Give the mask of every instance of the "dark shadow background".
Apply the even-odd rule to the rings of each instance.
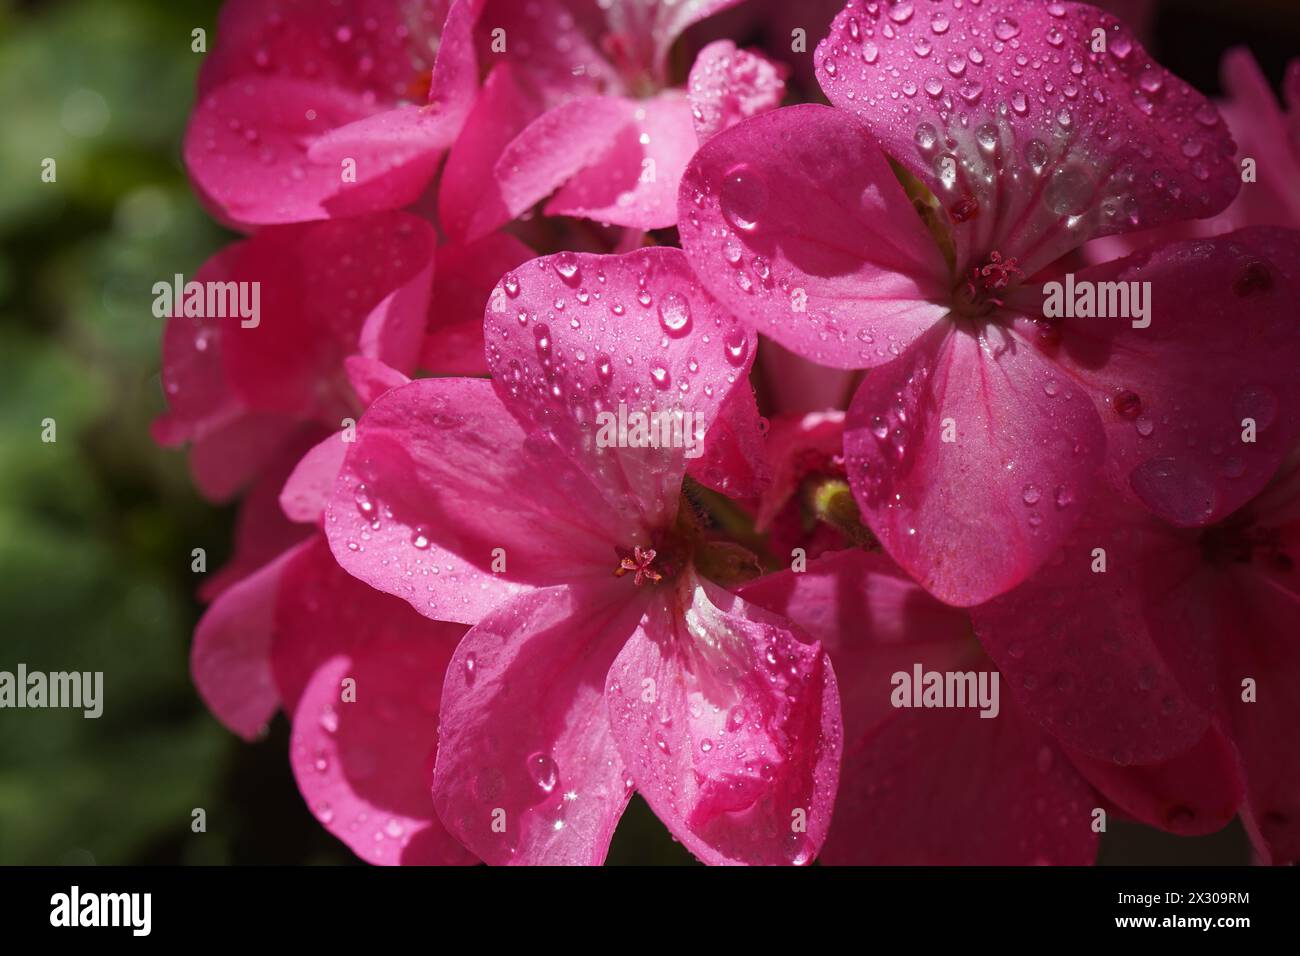
[[[182,454],[156,449],[147,424],[163,408],[158,373],[161,324],[150,312],[152,283],[178,272],[189,275],[229,237],[197,208],[178,158],[201,55],[190,52],[190,30],[203,26],[212,45],[217,0],[0,0],[0,625],[0,669],[12,671],[20,661],[34,670],[103,670],[106,706],[99,721],[65,710],[0,710],[0,864],[91,863],[356,863],[354,856],[317,825],[298,795],[288,764],[287,723],[278,717],[267,739],[245,746],[209,717],[188,680],[187,647],[198,615],[190,549],[204,547],[213,569],[227,556],[234,507],[210,507],[192,492]],[[1160,61],[1207,93],[1217,94],[1219,54],[1232,44],[1249,44],[1276,86],[1290,57],[1300,55],[1300,9],[1295,0],[1185,0],[1154,4],[1149,46]],[[1177,839],[1145,828],[1114,824],[1102,843],[1104,864],[1247,863],[1250,851],[1238,826],[1201,839]],[[610,863],[683,863],[691,859],[637,799],[615,838]],[[762,43],[761,9],[723,21],[742,44]],[[57,158],[58,183],[40,182],[42,158]],[[41,420],[56,419],[58,442],[41,443]],[[207,832],[191,833],[192,809],[206,810]],[[1112,3],[1112,11],[1138,17],[1146,3]],[[808,13],[809,50],[825,31]]]

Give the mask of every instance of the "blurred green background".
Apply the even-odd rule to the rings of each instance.
[[[152,283],[178,272],[189,275],[230,237],[200,212],[177,157],[201,57],[190,50],[190,31],[201,25],[212,39],[218,0],[0,0],[0,508],[0,669],[104,671],[106,707],[100,720],[84,720],[78,710],[0,710],[0,864],[101,863],[349,863],[356,859],[317,825],[298,796],[287,763],[287,723],[279,717],[265,741],[243,745],[205,713],[186,671],[189,638],[199,613],[189,551],[204,546],[214,569],[226,559],[234,509],[209,507],[190,488],[183,455],[154,447],[147,424],[163,408],[158,372],[161,323],[150,314]],[[1262,3],[1263,19],[1236,18],[1226,33],[1195,19],[1216,16],[1214,4],[1176,4],[1162,10],[1160,24],[1176,41],[1160,56],[1212,93],[1219,51],[1245,22],[1272,76],[1299,46],[1272,27],[1281,7]],[[1200,840],[1181,840],[1117,824],[1104,842],[1103,862],[1246,862],[1248,853],[1239,828]],[[638,800],[615,839],[611,863],[676,863],[690,860]],[[45,156],[57,159],[57,183],[41,183],[40,164]],[[41,443],[41,420],[56,419],[58,442]],[[191,833],[191,810],[207,812],[207,833]],[[1214,49],[1188,49],[1189,36],[1214,36]]]

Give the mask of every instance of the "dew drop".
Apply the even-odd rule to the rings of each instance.
[[[554,268],[557,274],[567,282],[574,279],[578,275],[579,269],[577,258],[575,254],[567,250],[558,254],[554,260]]]
[[[1131,390],[1121,390],[1114,395],[1111,400],[1112,406],[1118,415],[1127,420],[1134,420],[1141,414],[1143,406],[1140,396]]]
[[[724,340],[724,350],[727,361],[734,366],[739,367],[743,366],[748,355],[749,347],[749,341],[743,329],[735,326],[726,336]]]
[[[998,39],[1004,42],[1011,40],[1019,34],[1020,28],[1017,21],[1008,17],[1004,17],[995,25],[994,34]]]
[[[1091,176],[1084,167],[1074,164],[1062,167],[1053,173],[1044,192],[1044,202],[1051,210],[1059,215],[1075,216],[1084,213],[1091,205],[1095,192],[1095,185]]]
[[[675,292],[669,292],[662,297],[658,308],[660,323],[665,332],[674,337],[680,337],[689,333],[691,326],[691,315],[688,302],[683,296]]]
[[[558,782],[558,768],[554,760],[548,755],[540,751],[530,756],[527,761],[527,767],[528,773],[535,786],[544,794],[549,794],[554,790]]]
[[[735,228],[748,232],[753,231],[757,226],[768,201],[768,187],[761,174],[747,164],[740,164],[728,171],[722,181],[720,200],[722,213]]]

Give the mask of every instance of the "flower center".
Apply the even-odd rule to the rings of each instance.
[[[654,565],[658,555],[656,549],[635,546],[630,553],[624,550],[619,563],[614,572],[615,576],[620,577],[630,573],[634,574],[634,584],[640,586],[648,582],[658,583],[662,580],[664,575],[655,569]]]
[[[1002,293],[1017,279],[1024,276],[1014,257],[1005,257],[995,249],[982,264],[973,266],[954,291],[954,310],[960,314],[971,317],[978,317],[986,315],[1004,304]]]
[[[696,553],[699,534],[698,520],[693,506],[684,498],[679,507],[677,517],[671,526],[651,532],[649,545],[615,546],[617,564],[612,571],[617,578],[631,575],[636,586],[672,582],[692,561]]]

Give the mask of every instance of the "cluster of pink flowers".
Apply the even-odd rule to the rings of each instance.
[[[204,265],[197,282],[259,284],[261,318],[254,324],[177,311],[165,330],[159,443],[188,446],[195,484],[213,501],[244,495],[230,564],[206,582],[191,664],[199,692],[223,724],[250,740],[282,709],[292,723],[290,762],[306,803],[324,826],[370,863],[599,864],[634,792],[696,857],[708,863],[1092,863],[1108,816],[1187,835],[1215,831],[1239,815],[1262,863],[1300,859],[1300,754],[1288,735],[1300,719],[1300,231],[1300,62],[1288,73],[1284,114],[1247,52],[1229,54],[1225,111],[1151,60],[1125,23],[1091,5],[1037,0],[852,0],[817,34],[763,54],[715,37],[749,0],[226,0],[183,150],[198,195],[216,218],[247,235]],[[781,106],[789,77],[813,76],[828,103]],[[943,695],[978,682],[983,711]]]

